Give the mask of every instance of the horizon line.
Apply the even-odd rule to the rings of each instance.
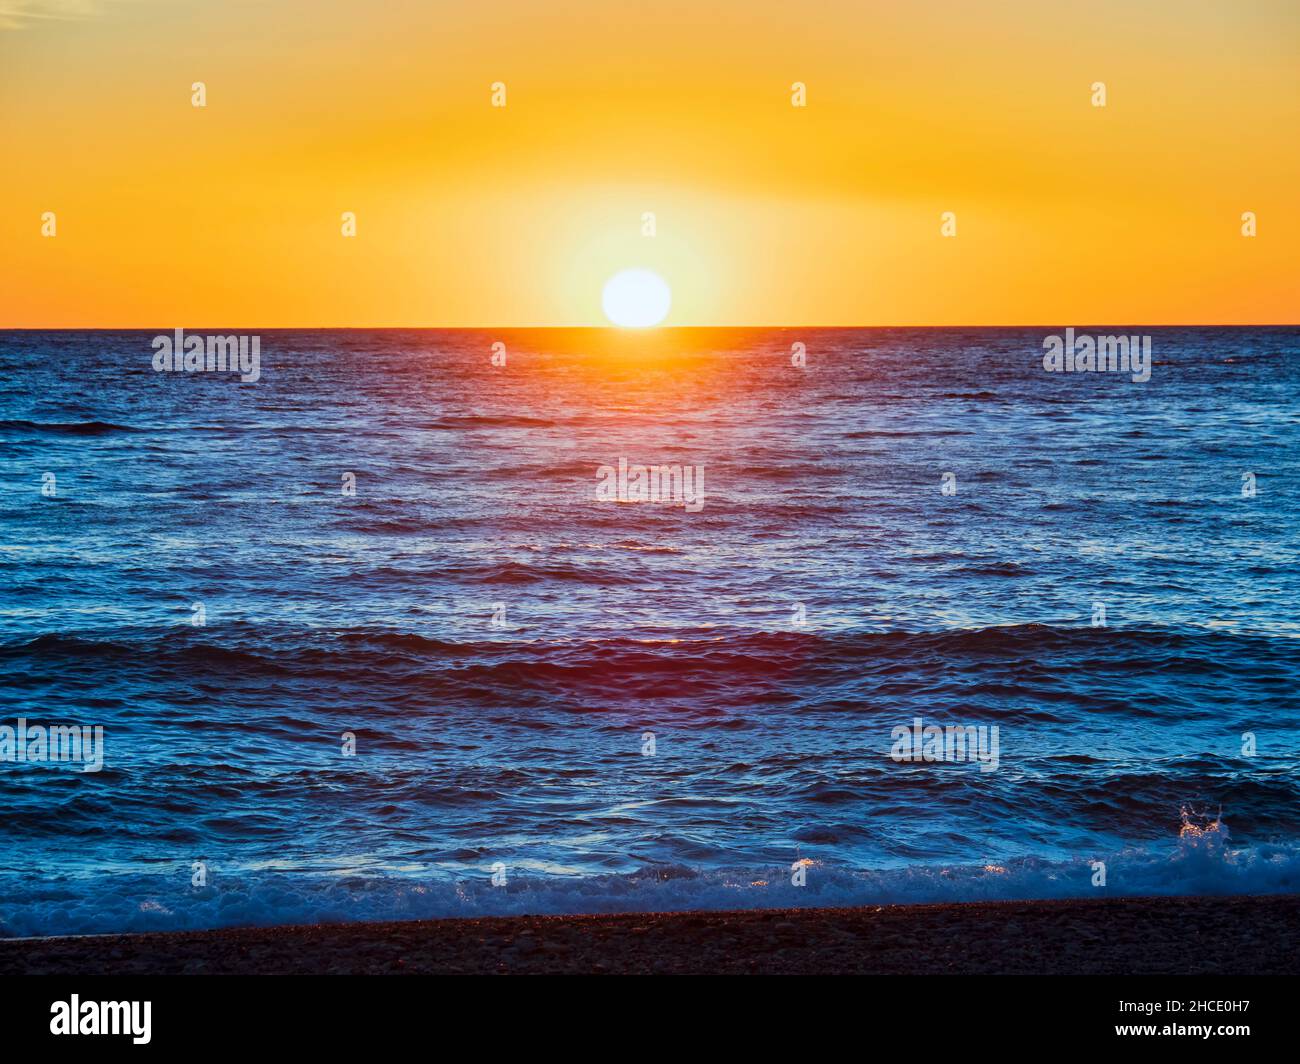
[[[1300,328],[1300,322],[1142,322],[1111,323],[1084,321],[1075,325],[1063,325],[1058,322],[935,324],[740,324],[710,325],[662,325],[643,328],[631,328],[611,325],[329,325],[219,326],[223,329],[273,331],[453,331],[476,332],[505,331],[603,331],[636,336],[648,336],[660,332],[694,330],[733,330],[930,329],[1022,329],[1095,327],[1118,328]],[[157,329],[168,331],[209,329],[217,326],[173,326],[147,325],[101,326],[40,325],[32,326],[0,326],[0,333],[65,331],[70,332],[144,332]]]

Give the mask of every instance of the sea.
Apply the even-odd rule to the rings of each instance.
[[[998,899],[1297,892],[1300,882],[1300,328],[1073,326],[1073,336],[1150,336],[1150,372],[1047,370],[1043,356],[1067,328],[305,330],[186,328],[185,336],[255,338],[256,373],[157,364],[176,330],[0,332],[0,936],[25,936],[484,915],[859,905]]]

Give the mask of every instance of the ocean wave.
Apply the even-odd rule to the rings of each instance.
[[[345,668],[400,663],[423,667],[449,661],[488,670],[504,665],[543,670],[590,664],[605,669],[614,661],[623,669],[666,667],[706,670],[729,666],[865,669],[876,676],[898,666],[932,666],[936,661],[1011,662],[1024,674],[1033,670],[1032,663],[1054,660],[1060,665],[1109,661],[1146,672],[1164,670],[1184,674],[1257,670],[1272,665],[1292,675],[1298,663],[1292,638],[1205,628],[1131,629],[1056,626],[1032,624],[932,631],[851,632],[711,630],[668,630],[660,637],[591,636],[541,637],[528,630],[472,641],[380,628],[271,630],[238,622],[216,631],[189,627],[136,629],[128,636],[85,633],[49,634],[0,642],[0,668],[33,659],[50,662],[88,661],[301,669],[333,664]],[[507,565],[477,569],[473,580],[488,583],[520,583],[540,576],[537,566]],[[569,578],[583,580],[577,570]]]
[[[645,866],[629,873],[583,876],[514,874],[506,860],[506,886],[491,885],[492,860],[394,875],[356,868],[259,872],[213,863],[206,887],[191,888],[189,865],[46,883],[26,875],[0,874],[0,937],[206,929],[224,927],[489,916],[855,906],[1039,899],[1292,893],[1300,891],[1300,846],[1294,843],[1233,847],[1226,825],[1216,821],[1200,826],[1185,822],[1182,833],[1171,843],[1052,861],[1031,857],[972,864],[926,864],[880,869],[849,868],[809,858],[804,886],[794,886],[789,864],[764,864],[746,868],[701,868],[679,863]],[[1105,864],[1105,886],[1095,885],[1099,861]]]
[[[133,433],[146,431],[133,426],[101,421],[55,422],[38,422],[21,419],[15,420],[0,420],[0,432],[10,431],[80,436],[96,436],[117,433]]]
[[[555,427],[556,422],[546,418],[518,415],[448,415],[435,421],[425,423],[420,427],[430,430],[459,430],[467,428],[544,428]]]
[[[1134,653],[1168,652],[1184,655],[1212,649],[1219,653],[1232,650],[1267,652],[1270,647],[1293,658],[1296,651],[1294,637],[1202,627],[1134,628],[1068,626],[1034,623],[932,630],[840,631],[670,628],[648,636],[572,635],[546,639],[529,632],[516,639],[457,640],[386,627],[316,628],[267,627],[236,621],[217,630],[179,626],[113,630],[113,638],[91,631],[46,634],[0,640],[0,657],[28,651],[60,655],[151,652],[173,650],[202,653],[205,646],[221,652],[257,645],[265,655],[289,654],[313,648],[331,649],[339,642],[355,647],[407,651],[412,653],[456,651],[463,655],[514,647],[568,653],[593,650],[738,653],[764,657],[798,656],[801,660],[826,655],[840,660],[877,659],[881,654],[950,653],[1022,654],[1037,651],[1074,651],[1126,647]],[[472,569],[479,577],[505,576],[508,583],[531,567],[521,563]]]

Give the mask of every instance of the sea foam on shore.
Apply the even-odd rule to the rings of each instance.
[[[561,917],[532,916],[396,923],[304,926],[144,935],[0,941],[0,974],[529,974],[533,973],[608,974],[1121,974],[1240,975],[1300,973],[1300,895],[1272,897],[1152,898],[728,912],[693,912]]]

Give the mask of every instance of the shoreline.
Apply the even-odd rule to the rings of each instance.
[[[269,974],[984,974],[1203,975],[1300,974],[1300,894],[1013,901],[790,909],[464,918],[391,922],[303,925],[0,940],[0,975]]]

